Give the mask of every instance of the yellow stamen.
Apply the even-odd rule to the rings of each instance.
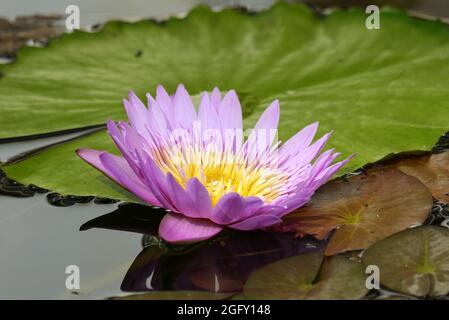
[[[274,168],[268,165],[256,165],[247,161],[243,155],[239,153],[229,152],[218,152],[212,148],[203,149],[192,147],[182,149],[175,147],[153,151],[152,157],[164,173],[171,173],[178,183],[185,188],[188,180],[195,177],[203,184],[208,191],[214,206],[224,194],[231,192],[236,192],[245,197],[252,196],[256,196],[262,199],[265,203],[269,203],[273,201],[280,195],[282,187],[288,182],[289,176],[278,168]]]

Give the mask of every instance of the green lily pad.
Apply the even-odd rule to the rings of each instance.
[[[293,299],[297,300],[310,299],[361,299],[368,291],[365,285],[366,276],[362,265],[358,263],[351,261],[344,257],[338,256],[327,258],[323,261],[323,255],[319,252],[311,253],[288,258],[267,265],[256,271],[251,274],[244,287],[244,294],[246,298],[253,299]]]
[[[113,153],[117,153],[114,146],[105,131],[101,131],[89,135],[60,145],[53,146],[35,156],[20,162],[2,167],[7,175],[25,184],[34,184],[44,188],[56,191],[62,194],[66,194],[84,196],[90,195],[115,199],[136,203],[142,203],[142,201],[126,190],[113,182],[108,178],[89,166],[74,153],[76,149],[87,145],[91,143],[97,146],[102,150],[107,150]]]
[[[417,296],[435,296],[444,295],[449,292],[449,230],[441,227],[431,226],[424,226],[403,231],[379,242],[378,242],[366,250],[362,258],[364,265],[375,265],[379,267],[380,273],[380,281],[382,285],[396,291]]]
[[[407,228],[424,222],[430,212],[433,201],[431,193],[421,181],[394,168],[388,168],[348,178],[331,181],[320,188],[312,199],[306,206],[284,217],[283,228],[287,231],[296,231],[299,235],[306,234],[314,235],[318,239],[324,239],[331,230],[336,229],[325,250],[325,255],[331,255],[350,250],[365,249],[375,242]]]
[[[145,20],[137,23],[110,22],[98,33],[75,32],[53,41],[47,48],[26,48],[19,52],[17,63],[0,67],[3,76],[0,80],[0,138],[30,135],[104,123],[109,117],[116,120],[125,119],[121,101],[129,89],[135,90],[141,98],[146,91],[154,92],[159,83],[172,92],[178,83],[184,83],[189,91],[196,95],[217,85],[221,90],[235,88],[243,100],[246,127],[253,126],[262,111],[274,98],[281,101],[279,138],[284,141],[307,124],[320,120],[320,134],[336,129],[329,144],[347,156],[353,153],[358,155],[345,168],[346,172],[393,152],[418,149],[429,149],[441,134],[449,128],[449,85],[446,78],[449,73],[449,28],[441,23],[416,20],[397,10],[386,9],[381,12],[381,30],[366,30],[365,25],[366,14],[361,10],[335,11],[323,19],[316,16],[303,5],[279,3],[268,11],[250,15],[232,8],[215,13],[206,7],[198,7],[183,19],[173,18],[161,24]],[[130,195],[125,196],[109,182],[105,182],[96,171],[79,160],[74,153],[75,147],[113,150],[108,137],[101,132],[76,141],[62,144],[23,162],[2,167],[10,177],[24,183],[32,183],[65,194],[85,195],[90,194],[128,200]]]
[[[204,291],[153,291],[139,294],[135,294],[123,296],[112,297],[109,299],[116,300],[222,300],[231,297],[234,293],[216,293]]]

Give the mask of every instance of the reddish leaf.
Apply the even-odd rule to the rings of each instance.
[[[373,170],[367,175],[363,174],[345,179],[340,179],[332,181],[321,187],[309,204],[284,218],[284,223],[280,228],[285,231],[296,231],[299,235],[311,234],[321,240],[333,229],[337,229],[330,240],[325,252],[326,256],[350,250],[364,249],[375,242],[409,227],[423,223],[430,211],[433,202],[431,194],[427,187],[417,179],[394,168],[388,168],[379,170]]]
[[[433,197],[443,202],[449,203],[449,152],[444,152],[439,154],[425,154],[412,157],[409,156],[405,158],[400,156],[391,158],[391,159],[385,162],[384,166],[389,167],[395,167],[406,173],[419,179],[431,190]]]

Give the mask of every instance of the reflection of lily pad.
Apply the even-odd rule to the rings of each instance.
[[[99,228],[135,232],[144,234],[157,236],[159,224],[166,212],[164,209],[128,203],[124,203],[119,205],[117,209],[107,214],[95,218],[86,222],[80,227],[80,231],[84,231],[93,228]]]
[[[382,29],[369,31],[365,27],[366,14],[361,10],[335,11],[323,19],[317,17],[303,5],[280,3],[266,12],[250,15],[230,9],[215,13],[204,7],[197,8],[184,19],[172,19],[160,25],[147,21],[132,24],[120,22],[109,23],[101,32],[92,34],[77,32],[54,41],[45,49],[28,48],[20,51],[17,63],[0,68],[5,75],[0,81],[0,137],[21,136],[102,123],[108,118],[119,120],[125,118],[120,102],[130,88],[143,97],[146,90],[154,93],[157,84],[163,84],[171,91],[182,81],[193,95],[218,85],[222,90],[233,88],[242,93],[244,105],[248,105],[245,126],[253,125],[264,107],[277,98],[281,101],[280,139],[284,141],[302,127],[314,121],[320,121],[321,133],[337,129],[329,144],[346,155],[358,153],[346,170],[374,161],[392,152],[417,149],[428,149],[449,126],[446,120],[449,115],[449,94],[447,78],[449,71],[449,30],[441,23],[416,20],[399,11],[389,10],[382,11]],[[129,200],[129,194],[121,194],[104,181],[97,178],[101,175],[80,161],[73,152],[78,146],[109,150],[113,149],[108,137],[101,132],[75,142],[61,145],[14,166],[4,167],[7,174],[20,182],[31,183],[65,194],[90,194]],[[46,153],[61,154],[56,159]]]
[[[317,252],[289,258],[272,263],[254,272],[247,281],[244,288],[244,295],[250,299],[358,299],[363,297],[367,292],[365,281],[366,276],[362,265],[347,259],[341,256],[336,256],[325,259],[323,264],[323,257],[321,253]]]
[[[435,296],[447,294],[449,290],[449,230],[440,227],[432,226],[422,226],[424,227],[415,228],[401,232],[379,242],[367,249],[363,256],[363,263],[366,265],[377,265],[380,270],[380,280],[381,284],[393,290],[417,296]]]
[[[428,189],[417,179],[403,173],[396,169],[387,169],[364,175],[353,176],[346,180],[335,180],[325,185],[320,189],[307,206],[285,217],[283,228],[301,233],[314,235],[319,239],[324,238],[331,229],[337,228],[326,249],[326,256],[349,250],[363,249],[377,241],[411,226],[423,223],[428,215],[432,205],[432,197]]]
[[[217,293],[202,291],[154,291],[141,294],[135,294],[131,295],[114,297],[109,298],[115,300],[222,300],[230,297],[234,294],[230,293]]]

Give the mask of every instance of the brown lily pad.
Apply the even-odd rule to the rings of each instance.
[[[421,181],[394,168],[371,171],[368,175],[363,174],[345,179],[340,179],[332,181],[320,188],[308,205],[290,214],[284,218],[284,222],[279,228],[284,231],[295,231],[298,235],[310,234],[322,240],[331,230],[336,229],[329,242],[325,251],[325,255],[333,255],[344,251],[364,249],[376,242],[411,226],[415,226],[423,223],[429,214],[433,201],[430,191]]]
[[[433,197],[445,203],[449,203],[449,152],[442,152],[444,153],[434,154],[427,153],[421,155],[404,157],[402,156],[393,157],[384,163],[384,166],[397,168],[409,175],[416,177],[421,181],[431,190]]]
[[[366,250],[362,258],[364,265],[377,265],[380,271],[380,281],[382,285],[396,291],[416,296],[438,296],[447,294],[449,290],[449,230],[441,227],[433,226],[423,226],[421,227],[409,229],[394,235],[375,244]]]
[[[365,275],[363,266],[344,257],[340,256],[329,257],[323,260],[323,255],[319,252],[315,252],[284,259],[267,265],[252,273],[244,287],[244,296],[249,299],[292,299],[296,300],[311,299],[359,299],[365,296],[368,290],[365,285]]]

